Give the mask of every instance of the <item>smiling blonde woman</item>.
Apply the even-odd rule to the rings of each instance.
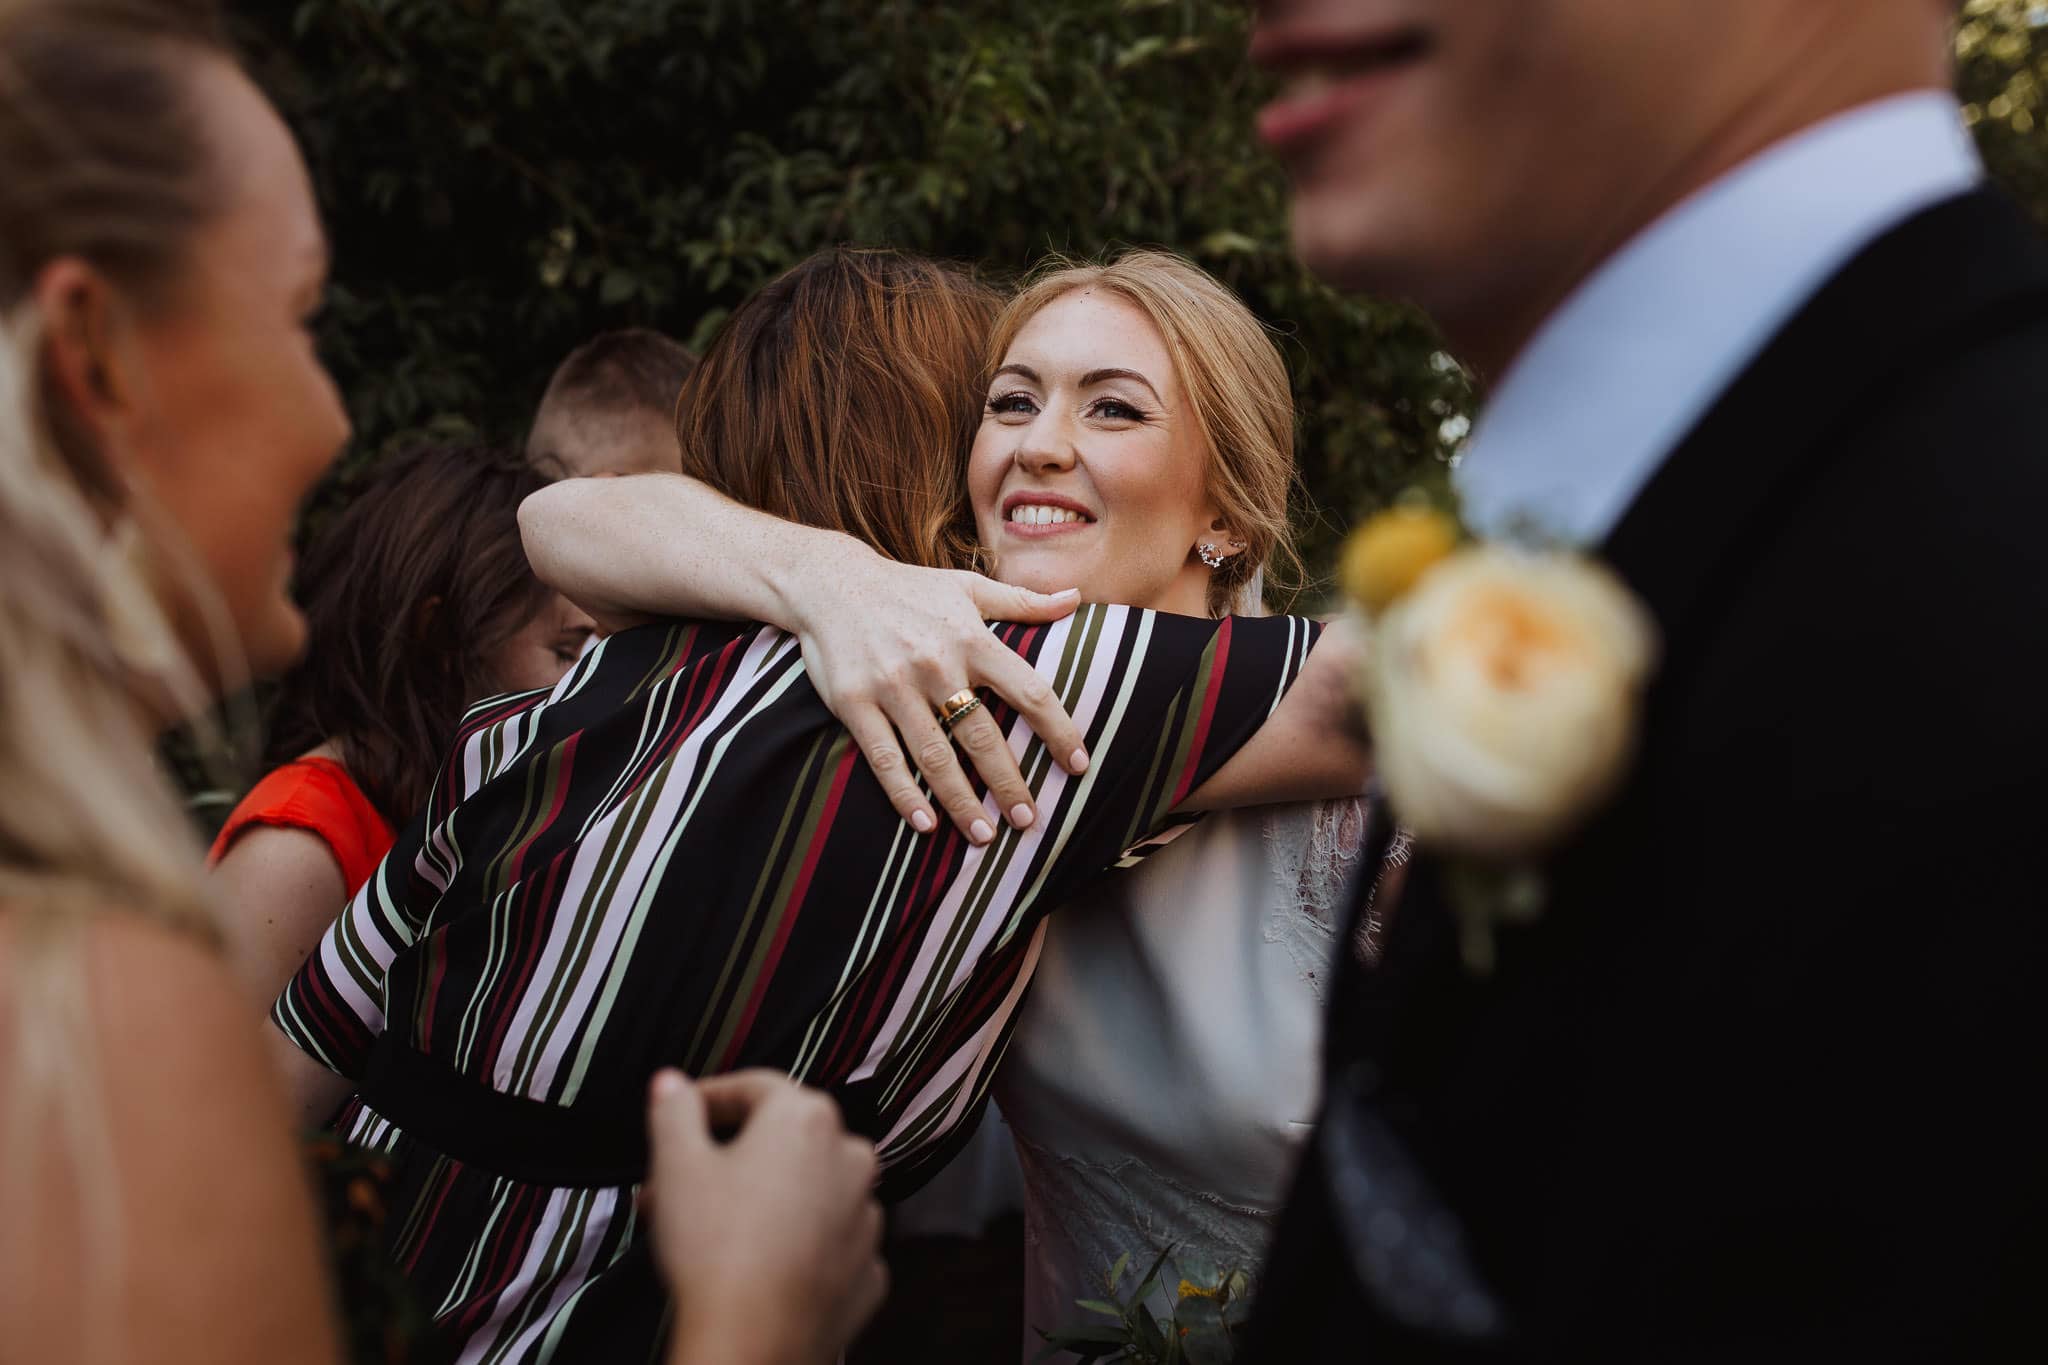
[[[1077,586],[1086,601],[1131,603],[1185,619],[1259,610],[1254,586],[1266,564],[1291,565],[1286,503],[1292,477],[1293,413],[1284,366],[1273,343],[1240,299],[1188,261],[1147,250],[1098,266],[1054,265],[1009,302],[991,328],[964,479],[953,465],[953,527],[972,527],[970,553],[1003,584],[889,564],[800,527],[760,521],[684,478],[653,478],[607,488],[558,486],[530,501],[524,517],[538,570],[599,616],[656,608],[785,613],[841,716],[900,700],[910,717],[973,673],[988,633],[976,608],[1003,615],[1045,600],[1018,594]],[[1340,737],[1341,670],[1314,671],[1325,645],[1267,728],[1188,805],[1220,812],[1198,826],[1183,820],[1125,857],[1126,870],[1075,889],[1050,918],[995,1088],[1016,1133],[1027,1179],[1027,1327],[1063,1324],[1117,1256],[1178,1245],[1189,1261],[1256,1267],[1314,1107],[1321,989],[1335,946],[1335,904],[1366,832],[1359,802],[1312,800],[1363,786],[1362,756]],[[989,788],[956,805],[953,751],[903,739],[961,829],[992,828],[1014,807],[999,760],[1030,751],[1019,726],[994,750],[962,745]],[[865,745],[880,771],[908,777],[892,738]],[[744,536],[745,556],[705,551]],[[1297,803],[1233,813],[1233,804]],[[930,818],[919,799],[897,808]]]

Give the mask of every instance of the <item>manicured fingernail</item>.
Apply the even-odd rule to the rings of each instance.
[[[1030,804],[1020,802],[1010,810],[1009,815],[1010,821],[1014,827],[1021,830],[1029,827],[1035,819],[1035,812]]]
[[[930,833],[935,827],[935,821],[933,816],[930,812],[923,810],[917,810],[911,815],[910,820],[915,829],[923,833]]]
[[[1080,590],[1076,587],[1070,587],[1047,595],[1056,599],[1071,597],[1078,597]]]
[[[1077,774],[1085,772],[1089,764],[1089,756],[1085,748],[1077,748],[1070,756],[1068,764],[1070,772]]]
[[[993,831],[990,825],[984,820],[976,820],[970,828],[969,833],[970,839],[977,845],[989,843],[993,836]]]
[[[653,1097],[658,1100],[670,1097],[679,1092],[683,1083],[681,1076],[673,1070],[662,1070],[654,1076],[651,1088]]]

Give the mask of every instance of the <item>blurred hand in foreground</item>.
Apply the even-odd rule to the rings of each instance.
[[[668,1359],[674,1365],[809,1365],[832,1362],[882,1303],[888,1280],[879,1250],[883,1216],[872,1192],[878,1168],[872,1144],[845,1131],[835,1102],[772,1071],[752,1070],[691,1082],[675,1071],[661,1071],[651,1085],[648,1118],[652,1165],[647,1193],[658,1263],[675,1302],[675,1327]]]

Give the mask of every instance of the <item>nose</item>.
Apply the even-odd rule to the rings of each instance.
[[[1021,432],[1014,457],[1018,466],[1028,472],[1035,474],[1059,472],[1073,468],[1078,459],[1071,422],[1051,409],[1043,412]]]

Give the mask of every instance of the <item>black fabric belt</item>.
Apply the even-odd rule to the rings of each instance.
[[[645,1178],[647,1167],[644,1092],[623,1096],[586,1096],[570,1107],[505,1094],[407,1046],[386,1032],[374,1043],[358,1094],[363,1102],[412,1138],[448,1157],[503,1176],[539,1185],[608,1188],[637,1184]]]
[[[535,1185],[611,1189],[639,1183],[646,1178],[648,1162],[644,1081],[629,1093],[587,1094],[566,1106],[505,1094],[384,1033],[374,1041],[357,1095],[363,1103],[418,1142],[464,1164]],[[848,1130],[876,1141],[882,1134],[876,1106],[882,1088],[873,1078],[832,1090]]]

